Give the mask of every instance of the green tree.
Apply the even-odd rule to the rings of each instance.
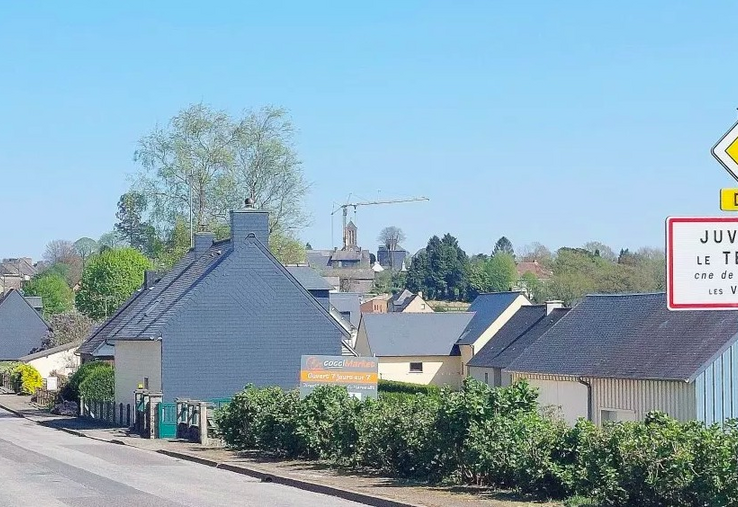
[[[269,238],[269,249],[280,262],[284,264],[297,264],[306,262],[306,251],[301,241],[289,234],[281,231],[273,231]]]
[[[426,248],[415,256],[411,263],[407,273],[407,288],[414,292],[422,291],[430,299],[453,301],[464,300],[469,296],[469,260],[465,252],[459,247],[457,239],[447,233],[441,240],[436,235],[430,239]]]
[[[145,196],[150,206],[150,215],[155,226],[161,230],[173,230],[179,217],[189,217],[191,211],[195,227],[206,227],[211,230],[217,224],[226,222],[229,210],[241,207],[245,196],[253,197],[256,207],[270,211],[270,231],[289,235],[306,222],[303,201],[308,189],[293,143],[294,130],[285,111],[277,108],[265,108],[258,111],[247,111],[235,120],[226,113],[198,104],[181,111],[163,128],[158,128],[141,139],[134,158],[143,166],[134,186],[135,190]]]
[[[23,287],[24,294],[28,296],[37,296],[41,297],[44,308],[44,313],[46,317],[61,313],[72,309],[74,302],[74,293],[63,276],[57,273],[48,271],[45,271],[40,274],[35,276],[27,283]]]
[[[108,249],[90,259],[83,274],[80,290],[76,293],[76,305],[80,311],[91,318],[96,319],[106,318],[112,313],[142,284],[144,271],[152,266],[150,261],[137,250],[129,247],[119,249]]]
[[[495,292],[506,291],[511,290],[518,278],[516,265],[514,257],[509,253],[501,251],[491,257],[485,264],[485,269],[489,283],[489,290]]]
[[[146,196],[139,192],[132,191],[124,194],[119,199],[116,217],[119,221],[115,225],[115,230],[119,235],[127,244],[136,249],[149,255],[152,255],[156,243],[158,239],[154,227],[144,220],[144,215],[147,209],[147,200]]]
[[[500,237],[494,245],[493,251],[493,255],[500,253],[506,253],[514,257],[515,254],[513,246],[510,240],[504,236]]]
[[[87,259],[92,255],[98,251],[99,247],[98,243],[94,239],[87,237],[83,237],[74,242],[74,247],[76,252],[81,260],[83,271],[85,266]]]
[[[44,255],[44,261],[49,266],[60,265],[64,266],[63,272],[68,285],[73,288],[80,280],[82,269],[82,260],[78,254],[73,243],[66,240],[53,240],[46,244]]]

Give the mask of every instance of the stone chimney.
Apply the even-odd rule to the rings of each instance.
[[[215,238],[215,234],[211,232],[198,232],[194,234],[194,252],[196,257],[198,258],[206,252],[212,245]]]
[[[548,315],[555,309],[563,308],[563,301],[559,300],[551,300],[545,302],[546,308],[546,315]]]
[[[268,248],[269,230],[269,215],[267,211],[259,210],[255,209],[253,199],[247,197],[244,209],[238,210],[233,210],[230,212],[231,234],[234,250],[238,250],[243,247],[248,236],[253,234],[259,242]]]

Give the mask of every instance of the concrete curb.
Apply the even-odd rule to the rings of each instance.
[[[241,465],[235,465],[227,463],[223,463],[178,452],[161,449],[155,452],[172,457],[256,478],[264,482],[271,482],[312,492],[340,498],[358,503],[379,507],[421,507],[416,504],[412,504],[377,496],[338,488],[326,485],[269,473]]]
[[[423,507],[418,505],[353,491],[340,489],[335,487],[265,472],[245,466],[219,462],[179,452],[163,449],[159,449],[154,452],[171,457],[256,478],[264,482],[271,482],[315,493],[321,494],[376,507]],[[93,440],[132,447],[147,451],[153,451],[150,449],[146,449],[131,445],[119,439],[107,439],[89,435],[77,430],[66,428],[52,428],[80,437],[88,438]],[[9,412],[16,416],[41,425],[40,421],[33,419],[22,413],[0,404],[0,408]]]

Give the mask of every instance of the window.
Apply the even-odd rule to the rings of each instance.
[[[610,422],[635,421],[635,412],[630,410],[614,409],[601,409],[601,423]]]
[[[484,380],[485,384],[489,384],[488,378],[488,374],[486,371],[484,374]]]
[[[409,371],[412,373],[422,373],[423,371],[423,363],[421,362],[410,362]]]

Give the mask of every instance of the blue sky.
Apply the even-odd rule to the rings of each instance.
[[[41,255],[48,240],[98,236],[112,229],[118,196],[128,189],[127,176],[138,169],[132,158],[138,138],[188,105],[200,101],[235,113],[268,104],[287,107],[299,131],[297,146],[312,188],[306,203],[314,222],[301,236],[315,247],[331,246],[331,212],[334,201],[427,195],[429,202],[358,208],[359,244],[374,249],[380,228],[396,224],[406,232],[409,251],[422,247],[433,234],[453,233],[468,253],[489,252],[498,236],[507,235],[516,247],[538,240],[553,249],[598,240],[614,247],[662,246],[666,215],[719,215],[719,188],[738,186],[709,154],[709,149],[736,119],[738,77],[732,49],[738,46],[737,2],[573,2],[411,1],[389,2],[108,2],[0,2],[0,173],[2,177],[0,256]],[[337,221],[332,241],[341,240]]]

